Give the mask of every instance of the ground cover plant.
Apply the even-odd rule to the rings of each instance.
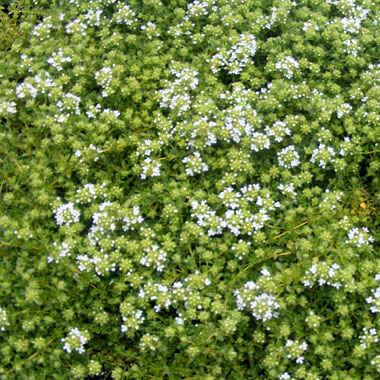
[[[110,379],[237,379],[371,380],[380,376],[380,256],[379,252],[380,84],[380,2],[363,0],[160,0],[60,0],[20,0],[3,5],[0,15],[0,161],[1,165],[0,240],[0,379],[89,379],[94,376]]]

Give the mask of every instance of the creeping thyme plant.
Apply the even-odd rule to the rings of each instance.
[[[378,232],[380,200],[380,4],[378,0],[51,0],[18,0],[1,7],[0,38],[1,199],[0,206],[0,379],[89,379],[96,375],[106,379],[232,379],[370,380],[380,377],[380,236]]]

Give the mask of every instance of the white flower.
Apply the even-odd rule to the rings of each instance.
[[[88,341],[89,339],[89,334],[87,330],[86,330],[82,332],[77,329],[79,328],[74,328],[72,329],[71,329],[67,337],[66,338],[62,338],[61,341],[65,343],[64,344],[63,348],[67,353],[71,353],[73,349],[79,353],[80,354],[85,353],[84,346]]]
[[[256,40],[253,34],[246,34],[244,33],[239,35],[239,39],[236,43],[231,46],[230,50],[223,50],[217,47],[218,53],[214,55],[211,59],[206,61],[211,63],[211,70],[213,73],[217,73],[220,67],[228,69],[230,74],[239,74],[244,68],[255,54],[256,52]]]
[[[145,164],[142,168],[142,173],[140,174],[140,178],[145,180],[148,176],[152,177],[156,177],[161,175],[160,169],[162,164],[160,162],[154,161],[149,157],[148,157],[144,159],[144,164]]]
[[[67,226],[73,223],[75,223],[79,221],[80,213],[81,212],[74,208],[74,203],[70,202],[66,204],[63,204],[59,207],[53,211],[58,226],[65,224]]]
[[[119,2],[120,3],[117,3],[118,10],[116,14],[114,16],[115,22],[119,24],[131,25],[138,20],[136,19],[135,18],[135,13],[128,4],[123,4]]]
[[[300,164],[299,155],[295,150],[294,146],[292,145],[291,145],[283,149],[277,154],[278,156],[279,165],[285,168],[290,169],[296,167]]]
[[[299,67],[299,63],[293,58],[287,55],[284,59],[276,63],[275,66],[276,69],[284,71],[284,74],[287,79],[291,79],[293,77],[294,71],[292,70],[300,68]]]
[[[208,170],[208,165],[203,162],[201,156],[199,152],[194,152],[192,156],[187,156],[181,161],[185,164],[187,164],[186,167],[185,171],[187,175],[193,176],[200,173],[204,172]]]
[[[326,147],[326,145],[324,144],[320,144],[318,148],[314,149],[312,153],[312,157],[310,158],[310,162],[315,163],[317,163],[319,167],[324,168],[326,168],[326,165],[330,162],[334,162],[335,153],[334,149],[330,147]]]
[[[374,242],[374,240],[373,236],[369,235],[369,229],[365,227],[361,227],[363,228],[352,228],[349,232],[347,236],[348,236],[348,240],[345,241],[345,243],[350,243],[354,244],[359,248],[363,245],[369,245]]]
[[[5,328],[9,326],[9,322],[8,322],[6,310],[0,307],[0,331],[5,331]]]
[[[87,25],[81,22],[81,21],[77,19],[67,24],[67,25],[65,29],[68,34],[73,34],[78,33],[82,35],[82,36],[86,36],[87,32],[86,34]]]
[[[5,101],[1,103],[0,104],[0,115],[8,116],[6,115],[8,114],[13,114],[17,113],[16,104],[14,101],[8,102],[10,101]]]

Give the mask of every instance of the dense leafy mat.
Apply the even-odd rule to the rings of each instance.
[[[0,377],[6,379],[82,379],[97,375],[115,379],[245,379],[375,379],[380,373],[380,262],[378,229],[380,148],[380,2],[363,0],[193,0],[119,0],[22,0],[9,3],[0,14],[1,213],[0,218]]]

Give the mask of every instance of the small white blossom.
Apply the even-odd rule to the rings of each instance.
[[[17,113],[16,103],[13,101],[5,101],[1,103],[0,104],[0,116],[6,116],[9,114],[13,114]]]
[[[350,243],[355,245],[359,248],[363,245],[369,245],[374,242],[374,238],[369,233],[369,229],[365,227],[359,228],[355,227],[350,230],[348,234],[348,239],[344,242],[346,243]]]
[[[299,155],[295,150],[295,147],[291,145],[283,149],[277,154],[279,163],[279,165],[285,168],[289,169],[297,167],[300,164]]]
[[[282,71],[287,79],[291,79],[292,78],[294,74],[294,70],[299,68],[299,63],[293,58],[289,56],[286,56],[285,58],[275,64],[275,68]]]
[[[0,331],[5,331],[5,329],[9,326],[9,322],[7,316],[6,310],[1,307],[0,308]]]
[[[72,329],[71,329],[67,337],[66,338],[62,338],[61,340],[64,344],[63,348],[67,353],[71,353],[73,349],[74,350],[81,354],[85,352],[84,346],[88,341],[90,337],[88,331],[86,330],[82,332],[77,329],[79,328],[74,328]]]
[[[183,159],[182,162],[187,165],[185,171],[187,175],[193,176],[200,173],[204,172],[208,170],[208,165],[203,162],[201,156],[199,152],[194,152],[192,156],[188,156]]]
[[[63,48],[59,48],[57,52],[53,52],[51,56],[47,59],[47,63],[48,63],[54,67],[57,71],[62,71],[63,69],[62,64],[71,62],[72,60],[70,56],[64,56],[62,49]]]
[[[73,223],[75,223],[79,221],[80,213],[80,211],[74,208],[74,203],[70,202],[66,204],[63,204],[59,207],[53,211],[58,226],[63,225],[63,224],[67,226]]]

